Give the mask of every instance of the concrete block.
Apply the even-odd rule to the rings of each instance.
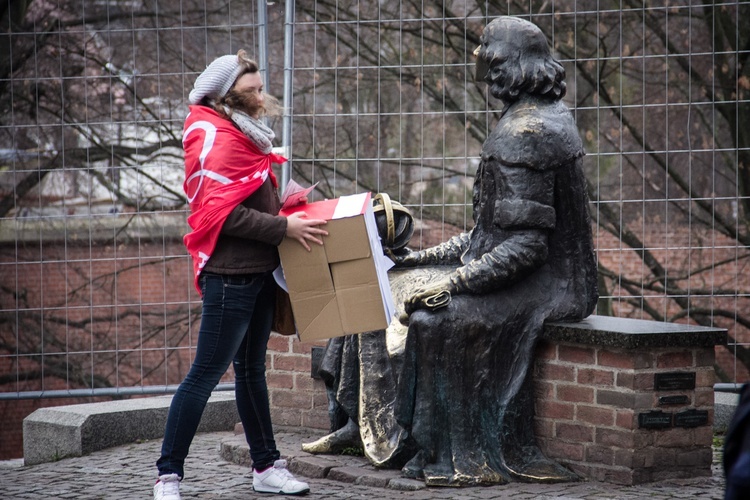
[[[370,473],[360,476],[355,482],[355,484],[366,486],[375,487],[386,488],[392,479],[396,479],[401,477],[401,473],[400,470],[382,470],[376,469]]]
[[[411,479],[403,478],[394,478],[389,482],[388,487],[395,490],[402,491],[416,491],[421,490],[426,488],[424,481],[420,481]]]
[[[250,467],[252,463],[249,453],[249,449],[244,435],[237,435],[221,442],[219,454],[222,459],[246,467]]]
[[[63,406],[38,409],[23,420],[24,464],[29,465],[55,461],[66,457],[81,456],[98,450],[129,443],[162,437],[172,396],[164,396],[116,401]],[[211,396],[204,412],[198,432],[231,431],[239,419],[233,393],[216,392]]]
[[[344,466],[346,467],[336,467],[331,469],[326,477],[329,479],[347,483],[356,483],[359,477],[366,475],[369,471],[365,468],[359,467]]]
[[[542,337],[548,341],[565,342],[605,348],[644,349],[666,347],[670,348],[683,347],[708,347],[712,348],[716,345],[725,345],[727,341],[727,329],[634,319],[592,315],[579,322],[555,322],[545,323]]]
[[[739,393],[723,392],[714,392],[714,431],[725,433],[729,425],[738,405],[739,399]]]
[[[302,456],[298,457],[295,457],[289,465],[289,468],[291,472],[310,478],[325,478],[333,467],[337,466],[339,464],[328,459],[328,456],[322,458],[311,456]]]

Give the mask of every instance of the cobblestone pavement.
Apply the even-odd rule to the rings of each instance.
[[[276,431],[277,444],[283,455],[290,458],[290,469],[310,484],[311,493],[304,498],[389,500],[396,499],[663,499],[701,498],[718,500],[723,498],[724,481],[716,453],[712,477],[666,481],[630,487],[593,482],[544,485],[516,483],[501,486],[462,488],[424,488],[424,484],[399,478],[396,471],[376,471],[360,457],[336,456],[312,456],[300,451],[300,444],[313,436],[312,432],[283,428]],[[160,440],[152,440],[95,452],[83,457],[68,458],[56,462],[26,467],[20,460],[0,462],[0,496],[3,500],[18,499],[86,499],[130,500],[151,498],[156,472],[154,464],[159,454]],[[256,494],[252,489],[252,476],[246,463],[246,444],[231,432],[198,434],[186,463],[186,477],[181,486],[182,499],[241,499],[272,498],[276,496]],[[327,474],[327,478],[318,477],[323,469]]]

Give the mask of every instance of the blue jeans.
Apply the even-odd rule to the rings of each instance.
[[[280,457],[273,435],[265,373],[266,351],[274,313],[274,282],[270,273],[234,276],[205,273],[200,277],[203,299],[202,317],[195,358],[188,374],[180,385],[171,402],[160,459],[156,462],[160,475],[174,473],[184,478],[184,463],[208,399],[232,361],[234,366],[236,403],[249,447],[254,469],[262,470]]]

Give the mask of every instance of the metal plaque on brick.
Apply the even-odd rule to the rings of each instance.
[[[668,428],[672,426],[672,412],[665,412],[658,410],[654,411],[644,412],[638,414],[638,422],[640,428],[653,429],[657,429]]]
[[[655,390],[694,390],[696,385],[696,372],[664,372],[654,374],[654,386]]]
[[[674,415],[674,425],[677,427],[694,427],[703,426],[708,424],[708,410],[702,410],[690,409],[679,412]]]
[[[690,401],[688,395],[670,395],[664,396],[659,397],[659,406],[668,405],[681,405],[688,404]]]

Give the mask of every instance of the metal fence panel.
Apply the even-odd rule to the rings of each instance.
[[[186,200],[182,190],[181,131],[193,78],[215,57],[244,48],[257,60],[259,31],[268,37],[268,92],[282,98],[285,80],[292,85],[288,115],[291,176],[304,185],[319,182],[313,200],[367,191],[385,192],[411,209],[419,223],[411,246],[423,249],[471,227],[471,187],[482,143],[497,118],[499,106],[474,79],[472,54],[483,26],[496,15],[519,15],[540,25],[568,73],[566,102],[573,110],[588,152],[586,159],[602,294],[597,313],[728,327],[731,345],[717,349],[718,376],[723,383],[748,381],[750,309],[747,284],[750,169],[748,35],[741,23],[750,15],[750,2],[671,2],[663,7],[632,1],[458,1],[434,0],[382,2],[298,0],[293,24],[285,24],[285,4],[269,4],[267,16],[258,16],[255,4],[231,0],[32,2],[25,12],[1,8],[0,49],[0,396],[9,399],[170,391],[186,374],[195,344],[200,307],[181,237],[186,231]],[[285,29],[294,30],[293,65],[285,67]],[[269,122],[281,136],[282,120]]]

